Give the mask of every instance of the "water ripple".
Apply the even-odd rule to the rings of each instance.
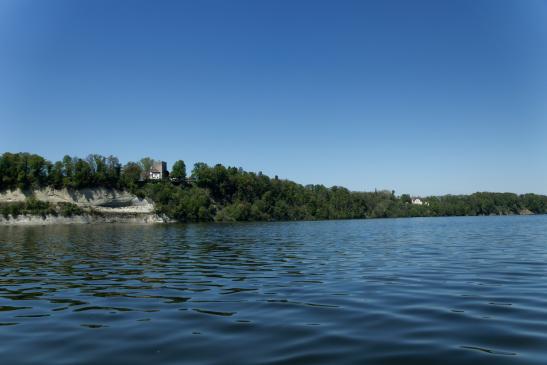
[[[201,364],[443,364],[544,364],[547,353],[547,216],[521,217],[430,218],[310,222],[147,226],[113,225],[41,227],[0,227],[0,357],[5,364],[92,364],[99,363],[170,364],[186,363]]]

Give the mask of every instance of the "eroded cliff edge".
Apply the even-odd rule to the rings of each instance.
[[[137,224],[164,223],[171,221],[166,217],[157,213],[154,204],[150,199],[140,198],[126,191],[106,188],[64,189],[43,188],[39,190],[27,191],[16,190],[0,192],[0,204],[4,207],[9,207],[13,209],[5,209],[4,214],[0,215],[0,225],[32,225],[65,224],[114,223],[133,223]],[[38,212],[29,211],[21,208],[30,201],[49,207]]]

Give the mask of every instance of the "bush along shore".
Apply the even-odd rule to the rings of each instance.
[[[16,218],[21,215],[36,215],[44,218],[47,216],[53,216],[70,217],[87,213],[76,204],[65,202],[61,202],[54,204],[48,202],[40,201],[31,197],[22,202],[4,203],[0,204],[0,215],[7,219],[11,217]],[[89,213],[94,213],[90,211]]]
[[[220,164],[210,166],[204,163],[196,163],[187,177],[185,163],[181,160],[175,162],[169,175],[166,171],[157,171],[157,166],[163,166],[150,158],[144,158],[137,162],[128,162],[123,166],[115,156],[90,155],[85,159],[67,156],[61,160],[53,163],[36,154],[22,153],[5,153],[0,156],[0,192],[19,190],[29,196],[25,202],[12,202],[0,201],[0,214],[4,217],[15,217],[20,215],[63,216],[71,217],[86,214],[93,214],[93,210],[83,208],[77,204],[43,202],[33,198],[33,191],[46,188],[79,191],[83,189],[102,188],[132,193],[135,197],[153,202],[156,215],[182,222],[213,221],[256,221],[344,219],[396,217],[547,214],[547,195],[480,192],[469,195],[452,195],[421,197],[415,200],[408,194],[397,195],[393,191],[356,192],[337,186],[328,188],[322,185],[303,185],[276,177],[271,178],[261,173],[248,172],[236,167],[226,167]]]

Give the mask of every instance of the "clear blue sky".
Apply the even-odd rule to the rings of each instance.
[[[67,154],[85,157],[88,153],[115,154],[123,162],[147,156],[172,162],[183,158],[189,166],[199,161],[237,166],[301,182],[346,186],[354,190],[390,189],[415,195],[499,191],[547,193],[547,0],[367,1],[222,1],[78,1],[0,0],[0,151],[31,151],[54,161]]]

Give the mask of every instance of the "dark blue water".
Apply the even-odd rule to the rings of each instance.
[[[258,364],[545,364],[547,360],[547,216],[519,217],[494,217],[402,219],[219,225],[0,227],[0,362],[4,364]]]

